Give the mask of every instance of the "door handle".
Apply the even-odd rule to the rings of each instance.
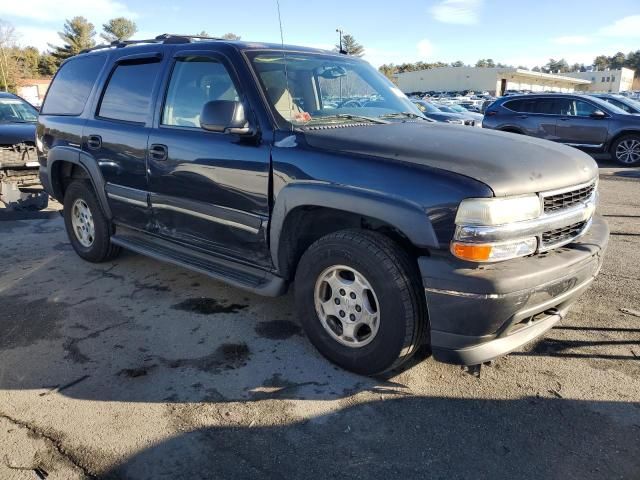
[[[521,119],[527,119],[528,117],[528,115],[519,115],[518,118]]]
[[[149,156],[155,160],[162,161],[166,160],[168,157],[168,148],[166,145],[158,144],[152,144],[149,149]]]
[[[561,121],[565,121],[565,122],[570,120],[569,118],[563,117],[565,118],[560,118]]]
[[[87,138],[87,145],[89,149],[96,150],[102,147],[102,141],[101,136],[97,135],[89,135]]]

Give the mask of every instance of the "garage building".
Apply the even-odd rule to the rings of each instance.
[[[560,92],[570,92],[587,89],[591,82],[589,79],[575,78],[557,74],[549,74],[509,67],[482,68],[474,67],[442,67],[430,69],[396,74],[397,85],[404,93],[434,91],[459,91],[470,90],[478,92],[487,91],[494,95],[501,95],[507,90],[555,91]]]

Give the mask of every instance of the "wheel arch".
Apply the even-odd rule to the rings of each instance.
[[[436,234],[426,213],[419,205],[403,200],[349,187],[323,184],[294,184],[286,187],[278,194],[272,215],[269,229],[270,251],[273,263],[280,274],[286,278],[291,278],[302,254],[310,244],[322,236],[345,228],[366,228],[382,232],[407,248],[417,250],[426,250],[439,247]]]
[[[607,146],[607,151],[611,150],[611,149],[620,138],[627,135],[634,135],[639,137],[640,139],[640,129],[635,130],[633,129],[626,129],[619,132],[618,132],[612,137]]]
[[[63,146],[53,148],[48,152],[47,161],[47,168],[53,196],[63,202],[65,190],[68,184],[68,179],[73,178],[86,178],[90,180],[92,184],[100,205],[108,219],[112,219],[112,214],[107,199],[105,188],[105,182],[98,166],[94,159],[85,153],[75,148]]]
[[[511,133],[520,134],[522,135],[526,133],[520,128],[515,126],[509,125],[506,126],[501,127],[497,130],[504,132],[508,132]]]

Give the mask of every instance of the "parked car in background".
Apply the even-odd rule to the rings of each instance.
[[[616,161],[625,165],[640,165],[640,116],[631,115],[612,104],[590,95],[567,94],[543,94],[501,98],[492,104],[485,113],[482,127],[539,137],[572,146],[593,153],[609,152]]]
[[[23,99],[13,94],[5,92],[0,92],[0,200],[6,207],[38,209],[46,208],[48,201],[48,195],[42,190],[38,175],[38,162],[35,141],[36,124],[38,112],[34,107]]]
[[[188,268],[252,292],[272,296],[284,294],[294,284],[298,318],[311,342],[332,362],[360,374],[376,374],[402,365],[426,342],[437,361],[477,365],[522,347],[558,323],[599,272],[608,239],[608,225],[596,212],[598,168],[592,158],[574,149],[491,131],[455,128],[425,120],[419,110],[367,61],[327,51],[271,44],[161,35],[157,39],[103,46],[65,61],[56,74],[39,116],[37,138],[41,178],[48,191],[64,204],[64,222],[71,245],[79,256],[92,263],[113,259],[122,247]],[[323,96],[342,91],[344,77],[350,81],[352,98],[373,98],[372,106],[323,108]]]
[[[623,110],[629,114],[640,115],[640,102],[631,98],[622,95],[610,94],[594,94],[593,96],[600,99],[612,104],[617,107]]]
[[[460,125],[475,126],[475,120],[468,117],[452,111],[448,112],[444,110],[441,106],[437,106],[430,102],[423,100],[416,100],[412,99],[412,101],[418,108],[422,112],[424,116],[434,121]]]
[[[445,112],[456,113],[464,116],[465,118],[474,120],[476,126],[481,126],[481,124],[484,116],[480,113],[470,111],[461,105],[459,104],[444,105],[440,105],[436,104],[436,106]]]

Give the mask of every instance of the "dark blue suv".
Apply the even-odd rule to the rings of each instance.
[[[592,96],[573,94],[541,94],[503,97],[497,100],[487,109],[483,122],[483,127],[498,130],[533,136],[561,143],[593,153],[601,153],[610,152],[614,159],[624,165],[640,165],[640,116],[632,115],[610,103]]]
[[[298,317],[312,343],[330,360],[357,373],[376,374],[401,365],[423,344],[429,344],[436,360],[478,365],[528,343],[558,323],[578,296],[588,288],[599,270],[608,238],[608,225],[596,212],[598,168],[591,157],[572,148],[508,134],[427,121],[399,89],[365,61],[349,56],[308,48],[163,35],[155,39],[111,44],[73,57],[62,65],[50,87],[38,120],[37,137],[41,179],[48,192],[64,204],[65,227],[74,250],[85,260],[98,263],[114,258],[122,247],[193,270],[261,295],[281,295],[294,285]]]

